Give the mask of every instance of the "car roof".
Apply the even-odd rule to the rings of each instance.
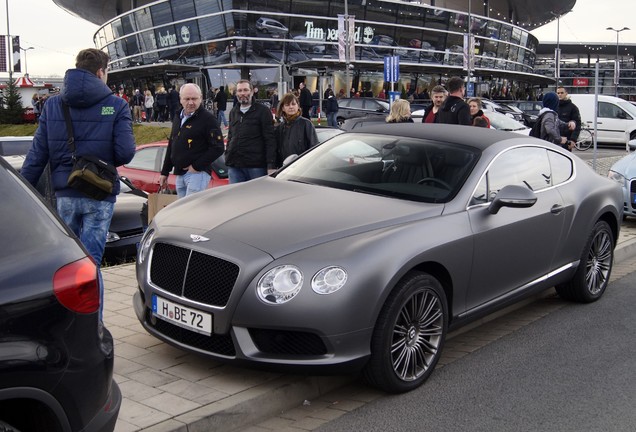
[[[507,139],[518,139],[521,135],[513,133],[500,131],[495,131],[485,128],[480,128],[471,126],[439,124],[403,123],[382,123],[377,125],[373,124],[365,125],[347,134],[368,133],[382,135],[393,135],[418,139],[425,139],[452,144],[467,145],[474,147],[482,151],[491,146]]]

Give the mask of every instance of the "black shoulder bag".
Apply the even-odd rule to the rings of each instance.
[[[73,165],[67,184],[71,187],[81,192],[88,197],[97,200],[103,200],[113,193],[118,177],[116,168],[112,165],[94,156],[89,155],[77,157],[75,153],[75,148],[74,137],[69,107],[66,103],[62,102],[62,106],[66,123],[68,139],[68,144],[72,153]]]

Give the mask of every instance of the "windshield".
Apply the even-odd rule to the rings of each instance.
[[[636,106],[635,106],[629,102],[622,101],[617,104],[624,110],[629,113],[632,117],[636,118]]]
[[[422,202],[439,203],[447,202],[455,196],[463,184],[478,158],[479,152],[471,147],[398,136],[357,133],[345,133],[331,139],[295,161],[276,175],[276,179],[300,182],[353,191]]]

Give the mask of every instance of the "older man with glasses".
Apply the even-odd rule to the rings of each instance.
[[[560,120],[565,123],[573,120],[576,124],[575,129],[567,132],[566,136],[567,142],[567,149],[571,150],[574,146],[579,136],[581,128],[581,116],[578,107],[571,101],[567,91],[564,87],[561,86],[557,88],[557,95],[559,99],[558,115]]]

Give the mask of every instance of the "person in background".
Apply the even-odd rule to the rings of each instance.
[[[393,101],[391,105],[390,112],[386,118],[386,123],[413,123],[413,119],[411,117],[410,104],[408,100],[402,99],[398,99]]]
[[[180,93],[175,85],[173,85],[168,93],[168,102],[167,104],[168,108],[169,120],[174,121],[176,114],[179,110],[181,101],[180,100]]]
[[[304,82],[299,83],[299,100],[300,106],[302,110],[302,116],[310,120],[310,112],[312,105],[312,95],[310,91],[306,86]]]
[[[386,99],[386,94],[384,88],[379,92],[378,97],[380,99]]]
[[[490,126],[486,118],[479,116],[478,116],[473,119],[473,126],[481,127],[486,128],[490,128]]]
[[[310,118],[314,118],[317,117],[318,113],[319,100],[320,96],[317,88],[312,94],[312,105],[311,109]]]
[[[40,114],[41,113],[42,103],[39,93],[35,92],[33,96],[31,101],[31,105],[32,105],[35,118],[35,122],[38,123]]]
[[[287,93],[283,97],[279,104],[276,117],[281,118],[282,122],[276,126],[275,132],[277,147],[277,159],[276,166],[281,167],[285,159],[290,155],[295,154],[299,155],[318,143],[317,135],[314,127],[311,121],[301,116],[298,99],[291,93]]]
[[[139,89],[135,89],[132,99],[133,111],[133,121],[136,123],[142,123],[142,112],[144,108],[144,97],[141,93]]]
[[[331,89],[328,89],[327,99],[324,101],[325,111],[327,119],[327,125],[331,127],[338,127],[337,120],[337,115],[339,108],[338,102]]]
[[[539,111],[539,118],[541,122],[540,131],[540,138],[560,146],[568,150],[574,145],[564,136],[567,132],[569,128],[570,132],[576,128],[576,124],[573,120],[566,123],[559,120],[557,112],[559,105],[559,100],[556,92],[548,92],[543,97],[542,103],[544,108]]]
[[[176,190],[179,198],[187,196],[206,189],[211,179],[211,164],[224,152],[223,135],[218,124],[212,113],[205,109],[202,104],[203,98],[201,89],[197,84],[187,83],[180,87],[180,100],[183,108],[173,121],[171,133],[159,181],[160,189],[167,187],[168,176],[172,170],[176,177]]]
[[[479,117],[483,118],[488,128],[490,127],[490,121],[484,113],[482,109],[481,98],[470,98],[468,101],[469,108],[472,121],[472,124],[475,125],[475,118]]]
[[[265,105],[253,102],[252,84],[247,80],[240,80],[236,87],[236,94],[238,102],[232,109],[229,116],[229,126],[225,156],[230,184],[248,181],[274,172],[276,167],[276,143],[272,115],[270,111]]]
[[[152,119],[153,115],[153,111],[154,99],[150,90],[146,90],[145,93],[144,104],[146,115],[146,122],[150,123]]]
[[[559,99],[558,115],[560,120],[564,122],[574,121],[576,125],[574,130],[566,132],[565,136],[568,141],[567,149],[571,151],[579,137],[581,126],[581,118],[579,109],[571,100],[566,90],[563,86],[559,86],[556,93]]]
[[[66,125],[63,104],[68,105],[73,128],[77,156],[94,156],[116,167],[130,162],[135,154],[135,140],[132,129],[132,120],[128,102],[116,96],[106,84],[107,80],[109,56],[101,50],[90,48],[79,52],[76,58],[76,68],[67,70],[64,79],[64,88],[60,94],[49,98],[42,111],[39,125],[35,133],[32,146],[26,156],[21,172],[24,178],[35,187],[45,168],[50,165],[52,184],[56,198],[57,213],[80,240],[97,265],[100,289],[100,320],[103,312],[103,281],[99,267],[102,259],[116,199],[120,191],[119,182],[115,183],[113,193],[102,200],[92,199],[67,184],[73,165],[73,155],[67,141]]]
[[[445,124],[472,125],[472,120],[468,104],[464,101],[465,87],[464,81],[460,77],[454,76],[448,80],[447,86],[449,94],[437,115],[437,122]]]
[[[217,110],[217,116],[218,114],[217,120],[220,127],[221,123],[227,130],[228,124],[225,114],[227,107],[227,95],[224,86],[220,86],[219,89],[214,98],[214,102],[216,106]]]
[[[279,99],[278,90],[274,89],[271,94],[270,99],[270,105],[272,110],[272,114],[276,114],[278,107],[279,103]]]
[[[432,103],[425,109],[424,114],[422,119],[422,123],[437,123],[437,117],[439,110],[444,102],[446,98],[447,94],[446,89],[440,85],[436,85],[431,91],[432,97]]]
[[[159,122],[163,122],[168,120],[167,113],[168,95],[164,87],[160,87],[155,95],[155,101],[157,105],[156,111],[156,120]]]
[[[345,89],[343,88],[341,88],[338,93],[337,95],[337,99],[341,99],[346,97],[345,93]]]

